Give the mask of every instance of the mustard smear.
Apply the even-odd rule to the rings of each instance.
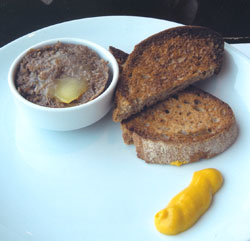
[[[186,161],[182,162],[177,160],[169,163],[172,165],[179,166],[180,166],[184,164],[185,164],[189,163]]]
[[[215,193],[219,190],[223,183],[223,178],[221,174],[218,170],[212,168],[208,168],[195,172],[192,179],[190,185],[174,197],[169,203],[166,208],[158,212],[155,216],[155,225],[158,231],[164,234],[170,235],[174,235],[184,231],[193,226],[196,221],[204,214],[211,204],[212,198]]]
[[[61,102],[66,103],[68,104],[77,99],[87,90],[87,85],[86,81],[70,77],[66,77],[58,79],[56,81],[54,96],[60,100]]]

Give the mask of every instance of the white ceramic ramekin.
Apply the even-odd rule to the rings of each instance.
[[[117,62],[110,52],[101,46],[87,40],[70,38],[59,38],[42,42],[33,46],[32,46],[17,57],[12,64],[9,70],[8,81],[11,92],[13,95],[18,109],[29,123],[38,127],[51,130],[61,131],[65,131],[79,129],[90,125],[98,121],[108,113],[112,106],[113,96],[118,79],[119,69]],[[81,44],[86,46],[98,53],[98,55],[109,63],[110,73],[110,84],[102,94],[93,100],[83,104],[71,107],[59,108],[53,108],[41,106],[30,102],[20,95],[16,88],[14,80],[15,76],[15,73],[19,63],[28,50],[32,48],[36,48],[57,43],[58,41],[65,43]]]

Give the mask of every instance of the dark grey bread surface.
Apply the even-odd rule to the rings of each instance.
[[[137,44],[131,54],[127,55],[127,60],[122,64],[123,68],[116,91],[115,98],[115,107],[113,113],[113,121],[119,122],[139,112],[148,106],[151,106],[159,101],[163,100],[197,81],[209,78],[220,71],[222,64],[224,45],[223,38],[217,33],[207,28],[194,26],[184,26],[166,30],[156,34],[148,38]]]

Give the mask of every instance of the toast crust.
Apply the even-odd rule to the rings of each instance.
[[[133,141],[136,147],[137,156],[141,159],[145,160],[147,163],[164,164],[171,164],[175,165],[176,161],[180,165],[198,161],[201,159],[208,159],[213,157],[223,152],[233,144],[236,138],[238,133],[238,128],[235,122],[228,130],[217,135],[209,139],[198,142],[186,143],[168,143],[160,141],[153,141],[149,139],[145,139],[134,133],[133,134]]]
[[[113,112],[113,120],[119,122],[142,110],[143,108],[154,104],[185,88],[189,85],[197,81],[209,78],[220,71],[222,63],[224,47],[224,43],[222,37],[214,31],[203,27],[191,26],[185,26],[183,27],[178,27],[166,30],[152,36],[144,40],[136,46],[123,65],[123,70],[120,77],[115,96],[115,108]]]
[[[235,142],[238,132],[236,121],[232,110],[227,104],[215,97],[195,87],[188,87],[188,88],[167,99],[155,105],[128,119],[121,122],[124,142],[127,144],[135,144],[138,157],[150,163],[170,164],[177,161],[182,164],[197,161],[203,158],[210,158],[222,152]]]

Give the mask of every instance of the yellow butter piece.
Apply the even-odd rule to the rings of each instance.
[[[169,203],[166,208],[158,212],[155,216],[155,225],[158,231],[164,234],[170,235],[174,235],[184,231],[193,226],[196,221],[204,214],[211,204],[212,198],[215,193],[219,190],[223,182],[223,178],[221,174],[217,169],[209,168],[198,171],[194,173],[193,178],[189,186],[181,192],[174,197]]]
[[[69,77],[66,77],[58,79],[54,82],[56,82],[55,86],[54,95],[57,98],[62,102],[67,104],[79,98],[87,89],[87,83],[85,80],[81,80],[76,78]]]

